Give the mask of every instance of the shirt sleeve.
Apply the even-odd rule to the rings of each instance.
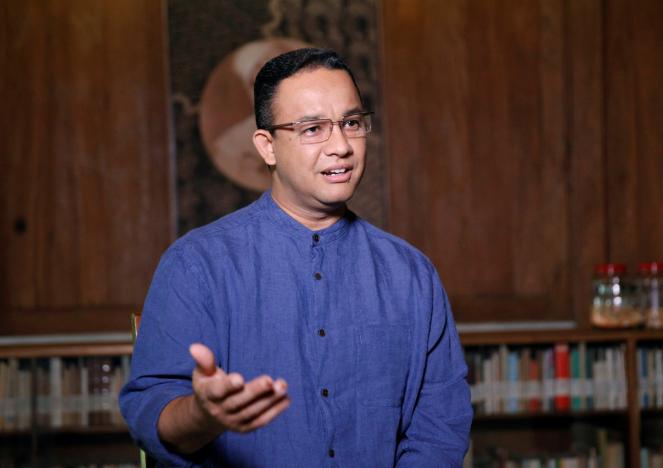
[[[411,398],[413,408],[404,420],[404,428],[397,450],[397,468],[416,467],[461,467],[469,444],[469,434],[473,413],[471,405],[469,387],[466,380],[467,368],[447,296],[443,289],[437,274],[433,268],[432,279],[432,296],[428,302],[427,306],[433,305],[429,314],[430,320],[425,327],[419,327],[418,340],[426,342],[426,347],[415,360],[419,361],[415,367],[421,369],[421,376],[418,382],[418,394]]]
[[[184,255],[176,243],[163,257],[156,271],[143,308],[141,323],[132,357],[130,379],[122,389],[119,398],[120,407],[131,434],[141,448],[154,458],[170,466],[187,466],[194,462],[205,450],[188,458],[172,452],[161,441],[157,432],[157,424],[162,410],[172,400],[192,393],[191,375],[195,364],[188,351],[190,343],[203,342],[216,352],[212,335],[214,328],[207,312],[207,291],[200,268],[190,263],[189,255]]]

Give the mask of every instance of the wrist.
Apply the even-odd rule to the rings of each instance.
[[[193,394],[188,398],[186,403],[188,406],[187,411],[191,416],[191,420],[196,428],[203,434],[216,436],[225,431],[226,427],[204,408],[203,404],[195,394]]]

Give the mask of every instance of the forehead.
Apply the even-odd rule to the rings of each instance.
[[[348,111],[361,107],[359,95],[349,74],[343,70],[320,68],[316,68],[312,70],[303,70],[283,80],[278,86],[273,103],[275,121],[294,120],[307,117],[334,118],[342,115]]]

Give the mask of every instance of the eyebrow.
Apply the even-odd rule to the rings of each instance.
[[[318,114],[319,115],[306,115],[299,118],[293,122],[302,122],[322,120],[330,120],[330,118],[322,116]],[[348,116],[363,112],[364,110],[360,107],[355,107],[345,112],[341,116],[344,118]]]
[[[345,117],[363,112],[364,112],[364,109],[360,107],[355,107],[347,111],[343,114],[343,117]]]

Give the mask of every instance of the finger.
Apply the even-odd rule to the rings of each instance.
[[[277,393],[276,391],[270,394],[265,395],[253,401],[232,417],[241,424],[248,424],[277,403],[286,398],[287,398],[285,382],[281,381],[279,383],[282,388]]]
[[[265,396],[274,394],[275,390],[272,378],[268,376],[261,376],[244,385],[243,390],[234,395],[228,397],[223,404],[224,408],[230,413],[235,413],[241,411],[242,409],[258,399]]]
[[[218,374],[211,380],[206,381],[202,385],[205,389],[205,394],[207,399],[215,403],[218,403],[222,402],[231,395],[242,391],[244,387],[244,380],[242,376],[236,373],[226,374],[219,368],[217,371]]]
[[[287,409],[290,405],[291,401],[289,397],[285,396],[272,405],[251,421],[239,427],[241,432],[247,432],[255,430],[268,424]]]
[[[211,350],[203,344],[197,343],[193,343],[189,349],[190,353],[196,363],[196,367],[203,375],[208,376],[214,375],[217,369],[214,356]]]

